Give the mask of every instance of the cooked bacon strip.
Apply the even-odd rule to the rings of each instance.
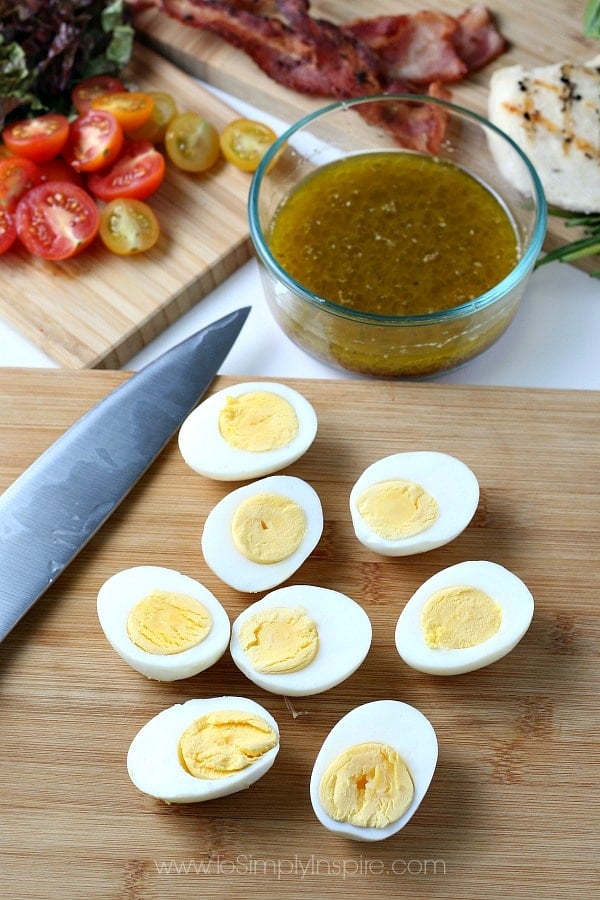
[[[445,135],[448,116],[444,106],[436,106],[413,102],[391,101],[386,105],[366,103],[360,105],[360,115],[372,125],[382,128],[392,133],[400,145],[416,151],[438,153]],[[435,94],[434,88],[431,94]]]
[[[488,63],[504,52],[507,46],[507,42],[503,35],[499,32],[487,7],[481,4],[475,4],[458,17],[459,28],[454,38],[454,44],[459,55],[465,62],[469,72],[475,71]]]
[[[186,24],[212,32],[243,51],[274,81],[301,93],[341,99],[392,92],[425,92],[435,96],[450,96],[441,83],[455,81],[467,74],[470,65],[483,64],[486,54],[500,52],[497,41],[492,40],[494,27],[485,7],[475,6],[456,19],[437,13],[423,12],[412,15],[378,17],[341,26],[310,16],[308,0],[145,0],[129,0],[131,6],[138,10],[155,7]],[[444,133],[446,117],[442,107],[430,110],[423,106],[396,103],[393,114],[383,112],[375,105],[365,106],[361,112],[367,120],[390,131],[401,145],[414,149],[437,152]]]
[[[264,7],[264,3],[236,3],[223,0],[162,0],[153,4],[172,17],[196,27],[210,31],[247,53],[262,70],[277,82],[302,93],[339,98],[379,93],[383,90],[377,59],[372,52],[352,34],[324,20],[313,19],[307,12],[308,4],[277,2],[276,6],[282,17],[258,15],[250,11],[250,7]],[[148,8],[148,2],[139,5]]]
[[[348,23],[346,27],[377,54],[385,78],[388,82],[402,80],[419,85],[438,80],[449,82],[458,81],[467,74],[467,66],[457,53],[452,39],[459,28],[457,21],[449,16],[437,12],[423,11],[412,15],[389,15],[368,19],[361,19]]]
[[[350,30],[376,53],[381,65],[384,78],[389,82],[401,79],[421,86],[437,80],[447,83],[457,81],[498,56],[506,47],[505,39],[498,31],[487,8],[477,3],[456,18],[434,11],[423,11],[412,14],[382,16],[350,22],[345,27]]]

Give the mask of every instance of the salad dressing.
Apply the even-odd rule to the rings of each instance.
[[[373,151],[326,164],[309,175],[283,202],[274,217],[268,238],[270,249],[281,266],[298,282],[318,296],[349,309],[380,315],[422,315],[461,306],[484,293],[508,275],[518,261],[519,248],[514,226],[504,207],[487,187],[459,167],[437,158],[408,152]]]

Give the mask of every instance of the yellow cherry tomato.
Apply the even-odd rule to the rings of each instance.
[[[152,209],[145,202],[131,198],[118,198],[107,203],[100,213],[99,233],[102,240],[109,250],[120,255],[131,255],[144,252],[152,247],[157,242],[160,231],[158,221]]]
[[[163,142],[168,125],[178,112],[176,101],[171,94],[160,91],[148,91],[149,96],[154,100],[152,112],[149,119],[141,126],[128,132],[128,137],[137,140],[148,140],[155,144]]]
[[[224,157],[243,171],[250,172],[255,171],[265,153],[276,140],[276,134],[271,128],[262,123],[244,118],[240,118],[228,123],[220,134],[220,145]]]
[[[150,117],[152,113],[154,102],[149,93],[136,91],[118,91],[110,93],[102,94],[91,101],[91,109],[103,110],[111,113],[117,120],[125,132],[141,127]]]
[[[217,161],[220,155],[219,136],[217,129],[200,115],[194,112],[187,112],[176,115],[170,122],[165,133],[165,148],[168,156],[175,166],[187,172],[204,172],[211,168]]]

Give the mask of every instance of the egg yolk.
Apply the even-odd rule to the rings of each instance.
[[[440,590],[433,594],[424,605],[421,614],[421,625],[426,643],[433,649],[461,649],[479,645],[494,635],[500,627],[502,619],[502,607],[481,589],[470,586],[459,585]]]
[[[372,531],[387,540],[400,540],[422,532],[433,524],[438,516],[438,504],[434,497],[418,484],[402,480],[388,480],[371,485],[358,498],[357,507],[360,514]]]
[[[320,799],[326,813],[333,819],[362,827],[383,828],[399,819],[408,808],[414,795],[413,781],[404,761],[395,749],[383,743],[368,742],[349,747],[335,758],[324,773],[320,785]]]
[[[219,710],[200,717],[191,724],[181,735],[178,748],[180,763],[187,772],[197,778],[212,779],[228,777],[248,767],[278,744],[278,738],[276,732],[261,716],[243,711],[231,710]]]
[[[275,393],[264,391],[257,391],[234,397],[228,397],[219,417],[219,430],[224,439],[234,448],[252,452],[263,452],[287,446],[298,433],[299,425],[295,410],[287,400]]]
[[[127,633],[132,642],[141,649],[151,654],[169,655],[179,653],[194,647],[204,640],[212,628],[212,617],[209,611],[196,599],[180,593],[156,589],[136,604],[129,613],[126,624]]]
[[[262,493],[250,497],[243,501],[236,510],[232,520],[231,531],[233,542],[239,552],[250,561],[261,564],[273,564],[288,558],[298,549],[306,532],[306,517],[302,508],[289,497],[268,493]]]
[[[305,668],[314,660],[318,650],[318,631],[315,623],[304,610],[281,607],[262,611],[250,617],[240,628],[239,640],[255,671],[267,674],[295,672]]]

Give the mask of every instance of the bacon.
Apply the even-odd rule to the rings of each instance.
[[[488,63],[504,52],[507,46],[507,41],[497,28],[487,7],[481,4],[475,4],[458,17],[459,29],[453,40],[458,53],[465,62],[469,72],[475,71]]]
[[[377,54],[384,77],[388,83],[400,80],[411,82],[417,86],[436,81],[447,83],[458,81],[495,58],[505,49],[506,41],[498,31],[486,6],[479,4],[469,8],[456,18],[437,12],[423,11],[410,15],[390,15],[352,21],[345,26]]]
[[[327,21],[313,18],[308,14],[308,4],[281,0],[274,4],[280,17],[254,13],[252,9],[265,9],[264,1],[235,3],[222,0],[164,0],[153,5],[163,9],[165,13],[190,25],[210,31],[247,53],[262,70],[277,82],[302,93],[340,98],[380,93],[383,89],[378,62],[373,53],[352,34]]]
[[[486,7],[479,5],[473,6],[456,19],[443,14],[425,11],[411,15],[384,16],[355,21],[344,27],[310,15],[310,0],[140,0],[129,0],[129,5],[138,10],[155,7],[186,24],[212,32],[247,54],[274,81],[300,93],[341,99],[393,92],[422,93],[449,98],[449,93],[443,84],[453,82],[500,53],[505,42],[496,30]],[[397,103],[393,113],[384,114],[375,103],[360,108],[366,120],[390,130],[401,145],[414,149],[438,152],[447,120],[442,107],[429,110],[423,105]]]
[[[449,16],[435,12],[423,11],[415,14],[381,16],[370,19],[361,19],[348,23],[346,27],[377,54],[386,82],[402,80],[419,85],[436,81],[453,82],[462,79],[467,73],[467,66],[457,53],[452,39],[459,28],[457,21]]]
[[[415,151],[438,153],[445,135],[448,115],[445,107],[424,104],[416,101],[407,102],[390,100],[386,105],[366,102],[360,106],[360,115],[370,124],[384,129],[391,133],[400,145]],[[436,87],[432,84],[432,94],[436,94]]]

